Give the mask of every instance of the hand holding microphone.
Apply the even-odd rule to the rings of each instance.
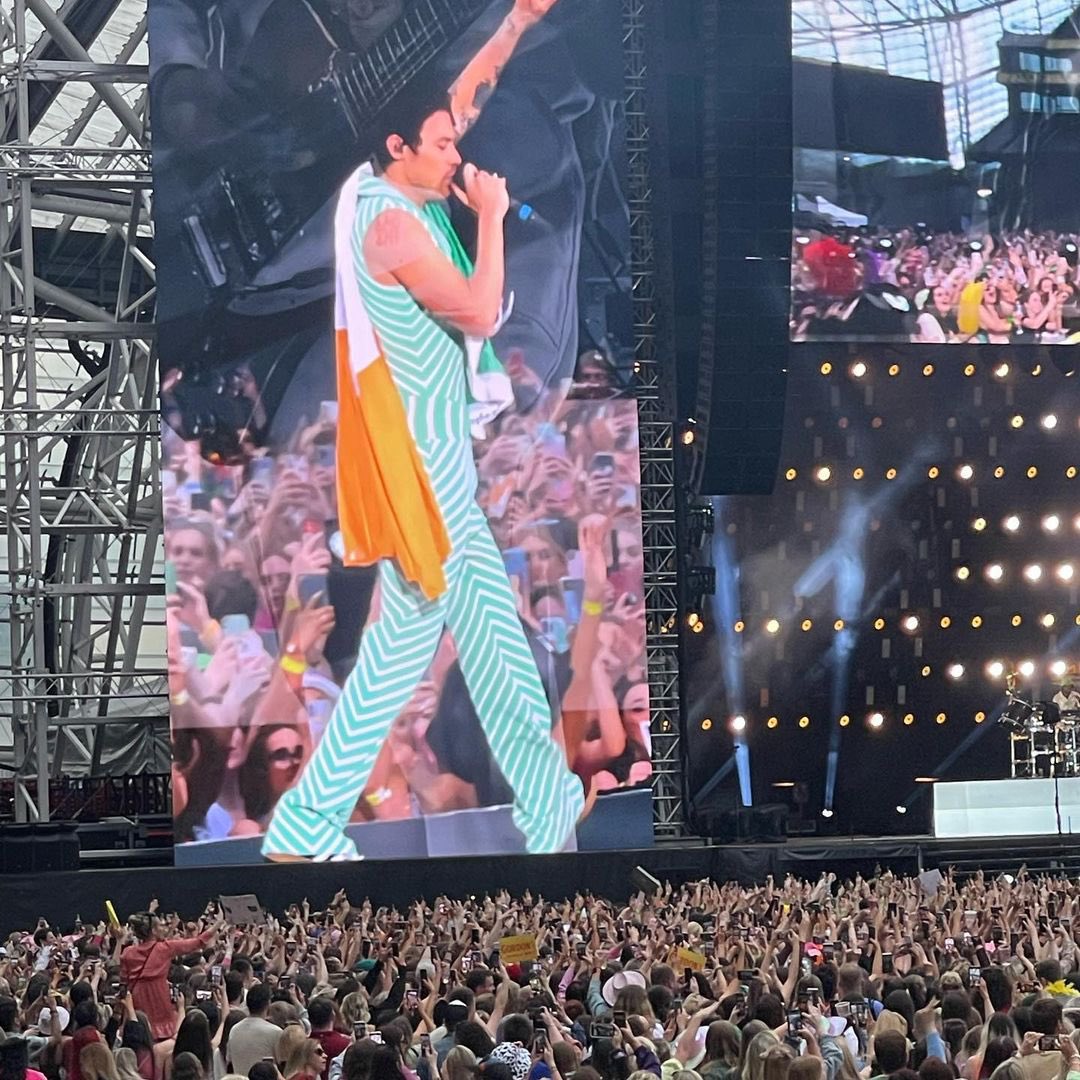
[[[480,217],[490,217],[502,221],[511,206],[505,178],[493,173],[489,173],[478,169],[475,165],[468,163],[462,168],[462,175],[464,190],[456,183],[452,184],[452,190],[458,199]]]

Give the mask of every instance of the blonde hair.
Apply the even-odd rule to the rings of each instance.
[[[290,1070],[288,1066],[299,1049],[309,1040],[301,1024],[289,1024],[282,1031],[276,1043],[274,1056],[275,1061],[282,1070],[284,1076],[288,1077],[301,1070],[306,1062],[306,1057],[299,1068]]]
[[[281,1070],[283,1077],[288,1078],[307,1071],[310,1061],[317,1050],[321,1049],[321,1043],[317,1040],[304,1036],[298,1041],[294,1041],[288,1056],[284,1061],[284,1066]],[[279,1050],[283,1047],[280,1039],[278,1045]],[[299,1027],[302,1037],[303,1029]]]
[[[79,1057],[79,1064],[80,1070],[85,1080],[119,1080],[116,1063],[113,1055],[104,1042],[96,1041],[86,1045],[81,1051]]]
[[[468,1047],[461,1045],[455,1045],[447,1054],[442,1065],[441,1074],[446,1080],[471,1080],[479,1074],[479,1067],[476,1056]]]
[[[120,1080],[141,1080],[141,1075],[138,1070],[138,1060],[135,1051],[129,1047],[121,1047],[115,1053],[115,1062]]]
[[[357,1022],[367,1023],[371,1019],[366,995],[360,991],[355,991],[345,996],[340,1005],[340,1009],[343,1020],[350,1029]]]

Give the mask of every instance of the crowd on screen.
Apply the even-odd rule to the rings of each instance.
[[[336,519],[336,404],[319,402],[287,446],[254,454],[244,466],[216,465],[205,460],[198,441],[185,441],[169,426],[163,435],[168,608],[169,674],[174,753],[173,790],[179,842],[262,833],[278,798],[295,782],[322,733],[353,662],[363,626],[358,611],[378,617],[378,591],[369,598],[373,574],[343,568]],[[586,730],[571,766],[595,791],[644,783],[651,773],[644,638],[644,592],[636,402],[615,392],[612,368],[600,351],[581,355],[573,387],[544,391],[524,361],[510,359],[511,377],[539,395],[529,412],[506,412],[477,449],[480,499],[501,549],[557,726],[571,716]],[[489,755],[446,632],[427,677],[391,729],[353,820],[387,819],[510,802],[510,792]],[[307,662],[301,698],[291,689],[278,659],[292,648]],[[597,630],[577,636],[584,601],[604,605]]]
[[[10,935],[0,962],[0,1077],[16,1080],[339,1080],[853,1080],[870,1077],[912,1080],[1077,1080],[1080,1062],[1080,954],[1071,930],[1080,915],[1080,888],[1072,878],[1030,877],[1022,871],[1016,878],[944,877],[938,883],[892,877],[773,881],[751,888],[705,881],[633,896],[626,904],[590,895],[556,903],[527,893],[415,902],[399,912],[368,901],[353,905],[342,889],[322,911],[295,904],[279,918],[254,910],[248,925],[231,925],[213,902],[195,921],[151,909],[120,923],[48,925]]]
[[[953,233],[937,233],[918,228],[888,230],[867,227],[829,232],[796,229],[792,252],[793,281],[792,334],[796,340],[811,336],[819,319],[838,329],[851,316],[857,299],[872,295],[912,340],[937,343],[973,342],[994,343],[1061,343],[1080,325],[1077,297],[1079,235],[1051,232],[1035,233],[1028,231],[987,235],[974,239]]]

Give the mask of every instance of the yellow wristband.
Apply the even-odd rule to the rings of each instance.
[[[306,672],[308,665],[303,659],[290,655],[283,655],[279,662],[282,670],[291,675],[301,675]]]
[[[584,600],[582,606],[584,613],[591,616],[601,615],[603,611],[603,605],[601,601]]]

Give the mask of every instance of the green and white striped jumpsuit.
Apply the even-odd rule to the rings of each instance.
[[[411,433],[419,451],[449,535],[452,550],[444,566],[448,589],[433,602],[404,580],[393,561],[379,563],[380,613],[362,636],[358,658],[320,742],[296,786],[280,799],[263,844],[263,852],[329,858],[356,857],[356,849],[343,832],[393,720],[407,703],[432,660],[445,624],[456,642],[461,669],[494,758],[515,793],[513,817],[531,853],[562,850],[584,805],[583,789],[551,735],[550,708],[522,628],[505,568],[485,517],[476,500],[477,476],[472,452],[463,345],[422,309],[403,286],[379,284],[368,272],[362,249],[366,232],[380,213],[391,208],[406,210],[422,221],[436,244],[450,257],[449,242],[413,202],[382,178],[370,177],[361,180],[352,244],[353,263],[363,301],[403,401]]]

